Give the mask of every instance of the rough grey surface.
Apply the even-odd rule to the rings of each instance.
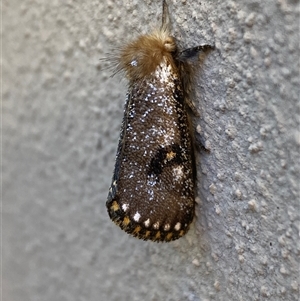
[[[217,49],[205,58],[196,84],[197,96],[196,103],[201,114],[194,124],[211,153],[198,152],[198,197],[197,216],[189,233],[177,241],[167,244],[140,241],[125,234],[109,220],[105,207],[107,192],[111,180],[127,83],[118,76],[110,79],[110,71],[100,59],[111,49],[154,27],[160,19],[161,1],[32,1],[3,0],[3,103],[2,107],[3,137],[3,194],[2,247],[3,301],[70,300],[175,300],[299,300],[299,144],[299,2],[295,0],[189,1],[169,1],[175,34],[182,45],[191,46],[215,41]]]

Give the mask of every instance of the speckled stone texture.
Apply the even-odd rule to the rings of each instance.
[[[109,66],[99,59],[124,42],[154,27],[160,21],[161,1],[118,0],[114,1],[31,1],[3,0],[2,5],[3,28],[2,51],[2,246],[2,299],[11,301],[96,300],[160,301],[259,300],[299,300],[299,143],[299,2],[294,0],[188,1],[168,1],[175,33],[180,45],[187,47],[214,42],[218,48],[203,59],[196,81],[196,104],[201,116],[194,119],[196,136],[203,141],[210,152],[197,151],[198,194],[195,220],[188,234],[177,241],[166,244],[140,241],[127,235],[111,222],[106,211],[105,204],[112,175],[126,92],[126,83],[121,74],[111,78]]]

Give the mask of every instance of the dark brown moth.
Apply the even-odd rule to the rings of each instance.
[[[189,100],[190,80],[191,73],[187,60],[201,52],[214,47],[209,45],[199,46],[182,51],[178,50],[175,40],[170,33],[170,25],[167,4],[163,0],[163,14],[161,28],[149,34],[140,36],[135,40],[122,48],[117,59],[118,65],[116,70],[123,70],[129,81],[123,120],[117,153],[114,173],[106,204],[110,218],[126,232],[140,239],[156,241],[170,241],[178,239],[186,233],[194,217],[195,203],[195,171],[194,152],[187,109],[193,105]]]

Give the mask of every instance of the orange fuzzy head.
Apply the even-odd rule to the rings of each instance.
[[[118,67],[126,72],[127,77],[131,80],[135,80],[146,76],[152,73],[156,68],[162,61],[164,57],[168,61],[175,67],[173,60],[173,56],[177,49],[175,41],[173,37],[169,35],[169,31],[164,28],[156,31],[151,34],[143,35],[140,36],[134,41],[125,46],[120,52],[119,63]]]
[[[163,0],[163,10],[161,27],[150,34],[142,35],[122,48],[118,57],[118,70],[124,70],[130,81],[133,81],[142,78],[151,74],[163,60],[167,60],[176,71],[176,65],[174,62],[174,58],[177,51],[177,48],[175,40],[170,34],[170,22],[168,10],[168,7],[165,0]]]

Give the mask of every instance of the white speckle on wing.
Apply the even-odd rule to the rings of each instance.
[[[179,222],[177,222],[174,228],[176,231],[179,231],[181,227],[181,223]]]
[[[139,212],[136,212],[133,218],[134,220],[134,221],[138,222],[141,216]]]
[[[148,191],[147,191],[149,195],[149,201],[153,201],[154,197],[154,190],[152,189],[148,189]]]
[[[145,227],[149,227],[150,225],[150,219],[148,218],[144,223]]]
[[[172,143],[174,140],[175,136],[175,132],[174,128],[170,128],[167,133],[166,131],[163,136],[164,140],[164,144],[167,145],[173,144]]]
[[[154,229],[158,229],[159,227],[159,222],[157,221],[153,226]]]
[[[123,211],[127,212],[126,211],[128,210],[129,206],[129,204],[123,204],[122,207]]]
[[[152,176],[148,177],[147,181],[147,185],[150,186],[154,186],[157,182],[156,177],[155,179],[154,175],[150,175]],[[148,192],[149,194],[153,194],[153,190],[148,190]]]
[[[167,231],[170,229],[170,224],[166,224],[164,227],[164,230]]]
[[[177,181],[181,180],[184,174],[183,171],[183,166],[178,166],[174,168],[173,169],[173,175],[175,179],[175,181]]]

